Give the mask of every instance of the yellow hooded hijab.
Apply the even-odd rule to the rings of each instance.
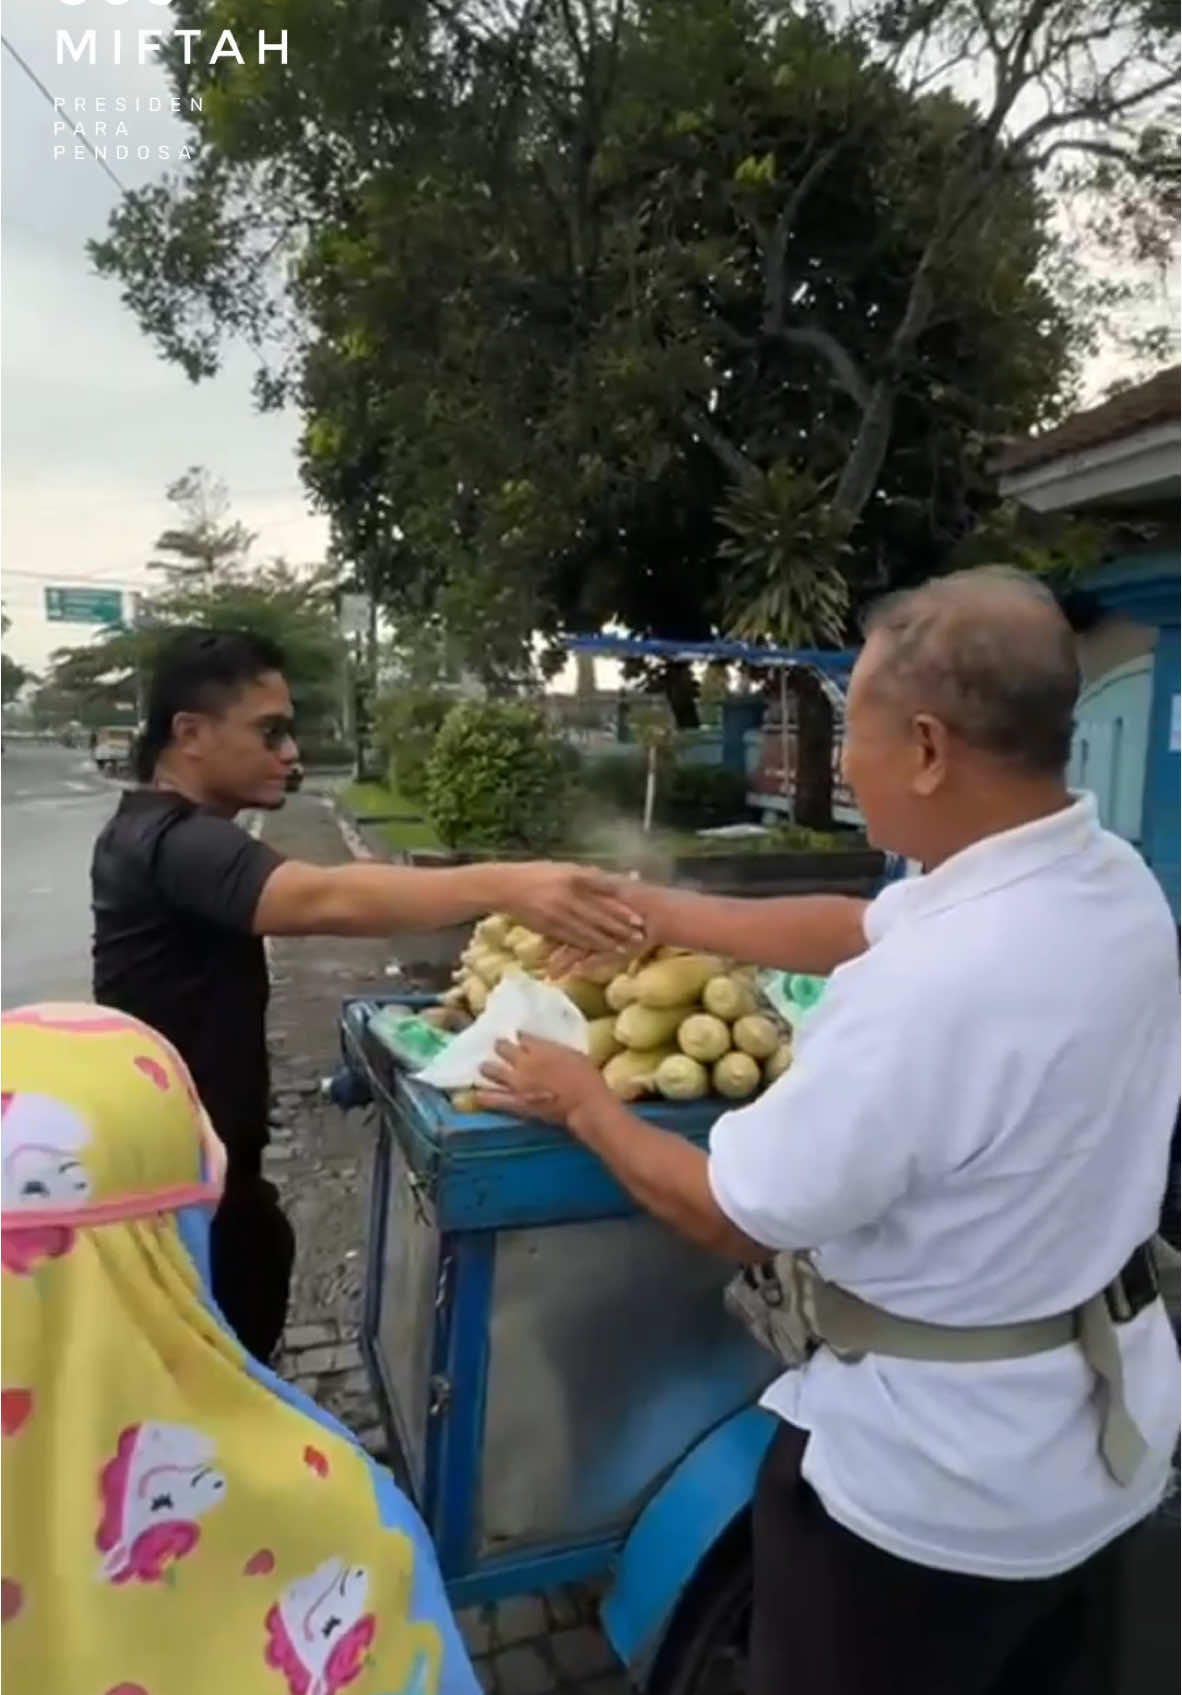
[[[478,1686],[456,1630],[427,1533],[412,1506],[341,1427],[244,1353],[214,1308],[208,1290],[208,1222],[220,1190],[223,1158],[182,1061],[161,1037],[132,1018],[93,1006],[40,1006],[3,1016],[2,1641],[4,1695],[478,1695]]]

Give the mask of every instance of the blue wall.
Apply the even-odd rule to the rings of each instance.
[[[1140,838],[1141,851],[1161,883],[1177,920],[1179,916],[1179,753],[1170,747],[1172,704],[1179,691],[1179,597],[1180,557],[1177,552],[1122,556],[1106,563],[1080,582],[1108,610],[1158,630],[1154,654],[1151,705]]]
[[[1154,657],[1153,686],[1142,826],[1143,853],[1168,896],[1176,921],[1179,917],[1180,793],[1180,754],[1170,742],[1180,689],[1180,643],[1178,623],[1160,628]]]

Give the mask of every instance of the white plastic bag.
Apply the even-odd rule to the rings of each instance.
[[[496,1042],[526,1034],[553,1041],[587,1054],[590,1048],[585,1017],[567,996],[551,985],[521,974],[504,978],[490,994],[484,1012],[424,1069],[417,1073],[418,1080],[444,1091],[479,1085],[483,1066],[494,1057]]]

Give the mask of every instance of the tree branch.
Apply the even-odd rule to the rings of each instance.
[[[789,346],[801,347],[816,354],[826,362],[838,387],[849,396],[861,410],[869,403],[871,389],[852,356],[832,334],[820,328],[804,327],[779,331],[769,338]]]
[[[1072,111],[1047,113],[1030,124],[1013,139],[1011,146],[1014,151],[1023,151],[1030,141],[1039,136],[1075,123],[1110,121],[1114,116],[1177,87],[1177,72],[1171,72],[1122,97],[1103,101],[1086,101]]]
[[[683,421],[693,435],[699,438],[715,455],[726,469],[741,483],[752,483],[758,481],[762,475],[759,469],[713,422],[704,408],[691,402],[685,406],[682,413]]]
[[[1056,153],[1064,151],[1081,152],[1113,160],[1131,169],[1135,169],[1138,163],[1138,155],[1134,148],[1125,149],[1114,144],[1095,139],[1061,137],[1049,145],[1043,152],[1031,157],[1029,161],[1031,168],[1037,171],[1045,167]]]
[[[797,217],[810,194],[841,152],[847,138],[843,138],[817,155],[789,196],[779,214],[765,248],[764,267],[765,302],[763,320],[764,333],[770,336],[780,334],[784,328],[786,283],[785,263],[788,240]]]

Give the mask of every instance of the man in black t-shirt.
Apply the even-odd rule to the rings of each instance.
[[[233,822],[241,808],[279,808],[298,754],[281,652],[272,644],[249,634],[194,631],[176,637],[163,653],[151,684],[145,730],[136,753],[139,787],[127,793],[96,842],[92,867],[95,1000],[143,1019],[172,1041],[184,1058],[228,1154],[227,1187],[210,1235],[214,1297],[241,1340],[259,1359],[270,1359],[283,1334],[294,1248],[293,1233],[261,1171],[268,1124],[269,1084],[265,1021],[269,986],[262,938],[267,934],[373,936],[464,922],[492,909],[507,909],[535,928],[587,951],[631,947],[643,924],[622,898],[616,880],[579,867],[545,864],[489,865],[430,870],[367,864],[321,867],[285,859]]]

